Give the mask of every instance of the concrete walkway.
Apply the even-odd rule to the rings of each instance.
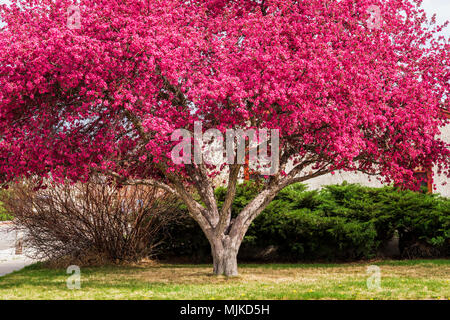
[[[19,257],[15,259],[3,262],[0,262],[0,277],[4,275],[8,274],[21,269],[29,265],[34,263],[35,261],[29,258],[25,257]]]
[[[7,274],[21,269],[26,266],[36,262],[36,261],[23,255],[15,255],[15,245],[16,235],[15,231],[11,230],[11,224],[5,223],[0,223],[0,277]]]
[[[15,232],[11,230],[12,224],[3,222],[0,222],[0,251],[14,247],[15,237]]]

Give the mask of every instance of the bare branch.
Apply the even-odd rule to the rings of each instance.
[[[139,179],[125,178],[115,172],[106,172],[106,174],[111,176],[115,178],[117,182],[119,182],[124,185],[145,185],[157,187],[169,192],[170,193],[174,195],[179,196],[179,195],[176,190],[171,187],[163,182],[152,179]]]

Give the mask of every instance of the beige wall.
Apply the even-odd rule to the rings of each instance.
[[[333,175],[329,174],[316,178],[307,181],[306,184],[311,189],[320,189],[323,185],[340,184],[345,181],[351,183],[358,183],[365,186],[374,187],[381,187],[382,185],[375,177],[371,177],[367,175],[361,173],[349,172],[337,172]]]

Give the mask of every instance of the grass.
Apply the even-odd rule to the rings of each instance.
[[[0,201],[0,222],[3,221],[8,221],[13,220],[14,217],[5,210],[3,202]],[[5,191],[1,190],[0,190],[0,195]]]
[[[14,217],[6,212],[3,208],[2,206],[2,202],[0,202],[0,221],[8,221],[13,220]]]
[[[5,221],[9,221],[13,220],[13,216],[11,216],[7,214],[0,213],[0,222]]]
[[[240,276],[235,278],[211,276],[211,265],[193,265],[145,264],[134,266],[113,266],[81,269],[81,290],[67,290],[66,281],[69,276],[64,269],[47,269],[39,263],[0,278],[0,299],[206,299],[324,299],[450,299],[450,260],[415,260],[411,261],[384,261],[368,263],[330,264],[268,264],[264,265],[246,264],[240,265]],[[367,269],[368,265],[378,265],[381,271],[381,288],[369,290],[366,283],[368,276]]]

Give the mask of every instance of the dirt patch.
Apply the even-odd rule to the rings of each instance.
[[[308,283],[327,281],[354,280],[362,280],[367,278],[367,265],[360,265],[356,266],[319,268],[321,267],[301,268],[278,268],[274,269],[268,268],[241,268],[239,277],[228,278],[221,276],[216,276],[212,275],[211,267],[166,267],[160,268],[156,266],[144,269],[144,270],[131,276],[139,280],[154,283],[187,284],[197,284],[202,283],[213,284],[227,283],[231,282],[238,283],[258,282],[271,283],[290,283],[295,282]],[[434,268],[432,274],[430,274],[430,267],[425,265],[418,265],[413,268],[409,266],[380,266],[382,277],[418,278],[437,279],[449,279],[450,271],[450,267],[442,266],[439,268]]]

